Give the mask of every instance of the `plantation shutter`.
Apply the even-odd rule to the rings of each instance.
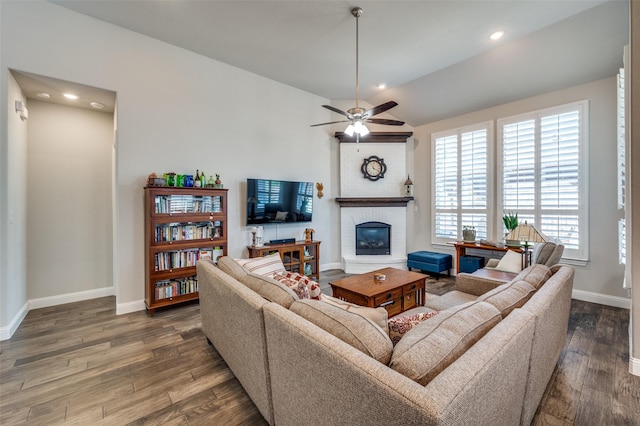
[[[502,177],[498,186],[499,200],[498,210],[516,212],[521,223],[525,221],[534,225],[550,238],[561,242],[565,247],[564,257],[582,260],[586,260],[588,251],[587,222],[586,158],[587,144],[586,120],[588,104],[584,101],[497,121],[500,130],[501,166]]]
[[[477,238],[486,238],[487,233],[488,181],[488,148],[490,123],[484,123],[457,131],[453,131],[433,136],[434,204],[433,230],[434,242],[450,240],[456,240],[462,235],[462,226],[475,226]]]

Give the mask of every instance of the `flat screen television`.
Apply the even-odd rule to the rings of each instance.
[[[246,206],[247,216],[246,225],[252,225],[275,224],[301,222],[312,222],[313,204],[313,182],[304,182],[248,178],[247,183],[247,191]]]

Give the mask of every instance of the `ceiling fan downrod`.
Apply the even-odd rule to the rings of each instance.
[[[351,10],[352,15],[356,18],[356,94],[355,98],[356,102],[356,109],[358,109],[359,91],[359,32],[359,17],[362,15],[363,11],[360,7],[356,7]]]

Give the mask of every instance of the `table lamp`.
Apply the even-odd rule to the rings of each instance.
[[[529,247],[529,243],[547,242],[551,240],[546,236],[533,225],[528,224],[526,220],[525,222],[520,224],[513,230],[505,236],[505,240],[514,240],[524,242],[524,248],[525,258],[529,260],[529,252],[528,254]]]

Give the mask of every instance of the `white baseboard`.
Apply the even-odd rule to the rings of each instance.
[[[103,288],[95,289],[84,291],[65,294],[28,300],[13,318],[8,326],[0,328],[0,341],[10,339],[13,335],[30,310],[86,300],[102,297],[115,295],[115,287],[105,287]]]
[[[147,309],[144,300],[139,300],[137,301],[128,302],[126,303],[116,304],[116,315],[120,315],[139,311]]]
[[[573,289],[572,294],[573,299],[615,307],[627,309],[631,309],[631,299],[627,298],[607,295],[591,292],[580,290]]]
[[[320,265],[320,272],[329,270],[342,269],[342,267],[341,263],[337,262],[339,263],[332,263]]]
[[[53,296],[34,299],[29,299],[29,309],[35,309],[53,306],[86,300],[115,295],[115,287],[104,287],[101,288]]]
[[[629,366],[630,364],[629,371],[630,373],[636,376],[640,376],[640,359],[634,358],[630,358]]]
[[[5,327],[0,327],[0,341],[7,340],[11,338],[29,311],[29,302],[27,301],[21,308],[11,321],[9,325]]]

